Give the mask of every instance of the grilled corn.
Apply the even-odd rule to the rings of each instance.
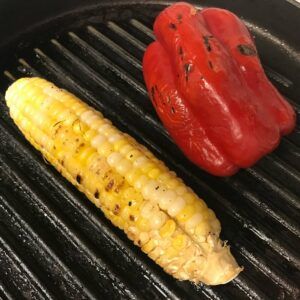
[[[6,100],[13,120],[25,136],[35,148],[42,152],[43,156],[66,178],[90,199],[114,225],[125,231],[128,237],[168,273],[180,280],[189,280],[196,283],[201,282],[211,285],[223,284],[233,279],[241,270],[231,254],[228,246],[219,239],[220,224],[215,215],[197,195],[148,150],[127,134],[120,131],[99,112],[90,107],[72,94],[40,78],[22,78],[11,85],[6,93]]]

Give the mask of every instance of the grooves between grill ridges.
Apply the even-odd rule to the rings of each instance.
[[[52,226],[57,231],[59,236],[67,241],[84,257],[86,267],[93,268],[102,274],[101,277],[103,281],[103,284],[109,284],[111,281],[116,294],[118,291],[115,287],[120,287],[125,293],[120,293],[120,297],[125,297],[129,299],[139,299],[139,293],[133,293],[130,284],[122,281],[112,270],[110,266],[88,247],[85,242],[79,239],[73,229],[69,227],[67,228],[63,221],[59,218],[51,208],[45,205],[41,199],[45,199],[45,195],[37,192],[30,182],[25,182],[24,174],[19,176],[16,174],[21,172],[13,169],[11,165],[9,166],[4,163],[2,164],[14,171],[14,175],[3,170],[6,175],[14,182],[14,186],[26,193],[26,197],[31,199],[39,209],[39,214],[43,214],[47,224],[47,226]],[[124,285],[126,284],[128,288]]]
[[[84,72],[88,76],[90,81],[94,81],[98,85],[107,90],[107,86],[110,86],[102,76],[94,71],[92,68],[71,52],[57,41],[55,41],[55,46],[59,53],[75,66],[82,72]],[[280,189],[270,180],[265,179],[264,176],[260,175],[261,171],[257,170],[246,170],[250,175],[254,176],[257,180],[262,181],[269,186],[269,187],[277,192],[291,204],[294,205],[298,205],[296,201],[295,202],[296,197],[293,193],[285,191],[284,189]],[[299,236],[299,231],[295,228],[297,227],[296,223],[293,227],[293,221],[288,219],[290,218],[285,215],[280,216],[281,214],[280,212],[276,212],[265,204],[268,208],[267,212],[274,218],[295,234]],[[113,92],[130,103],[129,108],[139,115],[140,117],[145,115],[141,108],[137,107],[134,103],[134,101],[130,101],[121,91],[114,88]],[[159,123],[151,117],[152,122],[156,123],[155,129],[161,128],[161,123]],[[49,57],[39,49],[39,54],[43,54],[43,56],[49,60]],[[246,195],[251,195],[251,201],[253,198],[253,194],[250,190]],[[164,132],[166,138],[171,141],[170,137]],[[238,186],[239,182],[235,180],[235,186]],[[258,204],[260,202],[255,200],[254,204]],[[231,183],[231,179],[225,182]],[[161,133],[160,129],[158,133]],[[237,189],[238,193],[240,191]]]
[[[121,79],[126,81],[127,84],[131,86],[141,94],[141,95],[146,96],[148,95],[147,92],[144,87],[143,84],[137,81],[133,78],[124,70],[120,69],[117,65],[113,64],[103,55],[98,51],[91,47],[84,41],[73,32],[68,33],[72,41],[78,46],[87,51],[86,55],[88,55],[95,60],[96,63],[100,65],[104,65],[107,69],[108,68],[114,73]],[[57,40],[53,39],[51,41],[54,45],[58,47],[58,48],[61,47],[60,42],[59,44]]]
[[[57,77],[58,72],[56,71],[61,70],[61,67],[59,67],[51,60],[47,57],[48,61],[48,63],[51,62],[52,65],[54,63],[55,70],[54,72],[56,75]],[[71,76],[68,74],[64,72],[65,75],[64,76],[60,76],[60,79],[64,81],[66,77],[67,78],[70,79]],[[77,88],[83,89],[76,83],[75,83]],[[260,203],[259,202],[259,200],[254,199],[256,204]],[[251,196],[251,200],[253,200],[253,196]],[[158,150],[158,152],[162,152],[160,151]],[[100,104],[99,101],[98,104]],[[189,175],[191,175],[190,173]]]
[[[56,277],[58,274],[56,269],[60,269],[59,274],[62,274],[63,278],[59,279],[64,281],[64,284],[70,288],[71,288],[79,295],[85,296],[86,299],[94,299],[95,297],[91,295],[89,291],[83,286],[75,275],[49,248],[45,243],[43,243],[39,237],[34,231],[20,216],[9,204],[9,200],[3,198],[3,195],[0,195],[1,202],[0,203],[0,211],[2,210],[9,218],[10,224],[5,223],[9,227],[17,227],[17,231],[20,236],[23,236],[22,242],[25,243],[26,241],[25,239],[29,240],[31,244],[33,244],[34,249],[39,252],[39,257],[45,257],[56,263],[52,263],[55,267],[56,273]],[[32,247],[31,245],[27,247]]]
[[[142,67],[140,61],[133,56],[127,51],[114,42],[109,38],[97,30],[92,26],[87,26],[87,29],[89,33],[99,40],[105,45],[109,47],[116,53],[125,58],[127,62],[128,62],[137,69],[141,71]]]
[[[1,296],[3,296],[3,300],[14,300],[14,298],[9,290],[4,286],[3,281],[2,283],[3,278],[0,278],[0,299],[2,299]]]
[[[26,283],[30,285],[30,289],[34,290],[30,293],[30,297],[35,297],[31,299],[53,299],[53,295],[46,290],[43,286],[39,280],[27,267],[17,255],[16,253],[8,244],[3,238],[4,237],[0,236],[0,257],[1,255],[1,251],[6,258],[10,263],[16,269],[15,273],[18,273],[18,277]],[[17,290],[20,287],[16,286]],[[12,280],[16,280],[13,277]]]
[[[35,163],[35,167],[38,171],[37,172],[42,175],[42,179],[46,179],[47,183],[57,190],[61,198],[67,198],[66,201],[71,202],[75,210],[80,213],[82,218],[84,218],[93,224],[93,226],[100,230],[105,233],[106,237],[109,241],[111,243],[117,244],[118,248],[122,251],[122,249],[126,249],[126,252],[123,253],[125,260],[131,259],[131,263],[135,263],[140,268],[139,272],[144,276],[150,279],[153,283],[153,285],[160,286],[160,289],[163,289],[163,293],[168,295],[173,299],[180,299],[167,285],[162,278],[159,278],[159,275],[154,273],[154,269],[150,274],[145,268],[140,260],[140,257],[136,255],[123,241],[116,237],[116,234],[110,230],[110,228],[99,220],[98,216],[94,216],[89,212],[85,206],[80,204],[73,194],[69,191],[58,181],[52,178],[51,177],[50,172],[47,167],[40,163],[36,159],[28,149],[24,147],[24,145],[17,140],[18,146],[18,151],[25,152],[22,156],[28,158]],[[17,131],[15,134],[10,134],[9,131],[4,129],[9,138],[15,137],[19,135]],[[1,129],[1,122],[0,127]]]
[[[123,29],[118,25],[114,22],[110,21],[107,23],[107,27],[118,34],[137,48],[143,52],[144,52],[146,48],[145,44],[137,39],[125,30]]]

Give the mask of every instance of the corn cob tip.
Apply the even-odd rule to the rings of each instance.
[[[243,269],[243,267],[239,267],[235,259],[230,251],[230,247],[226,245],[222,246],[220,242],[217,247],[218,249],[215,248],[212,252],[208,254],[207,259],[207,263],[205,268],[202,272],[203,276],[201,279],[202,282],[209,285],[216,285],[225,284],[236,278]]]

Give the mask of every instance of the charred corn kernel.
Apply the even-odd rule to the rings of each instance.
[[[175,220],[169,219],[163,226],[160,230],[159,232],[161,236],[161,237],[165,238],[171,236],[174,232],[176,228],[176,223],[173,221]]]
[[[232,280],[241,270],[230,253],[229,248],[219,240],[220,225],[214,213],[171,171],[148,150],[131,137],[120,131],[99,113],[71,94],[40,78],[25,78],[17,81],[7,90],[6,99],[12,117],[19,128],[36,149],[41,151],[46,160],[50,162],[72,183],[81,191],[98,207],[102,210],[107,218],[126,233],[129,238],[169,273],[181,280],[188,279],[197,283],[201,281],[207,284],[220,284]]]

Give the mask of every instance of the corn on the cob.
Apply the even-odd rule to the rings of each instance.
[[[95,205],[99,207],[113,224],[126,232],[127,236],[167,272],[180,280],[190,280],[196,283],[201,282],[212,285],[225,283],[236,277],[241,270],[232,256],[229,248],[219,238],[220,224],[212,210],[208,209],[205,203],[172,172],[148,150],[127,134],[121,132],[98,112],[67,91],[58,88],[51,83],[39,78],[22,78],[14,83],[7,91],[6,98],[11,116],[19,128],[35,148],[42,152],[43,156],[66,178],[88,197]]]

